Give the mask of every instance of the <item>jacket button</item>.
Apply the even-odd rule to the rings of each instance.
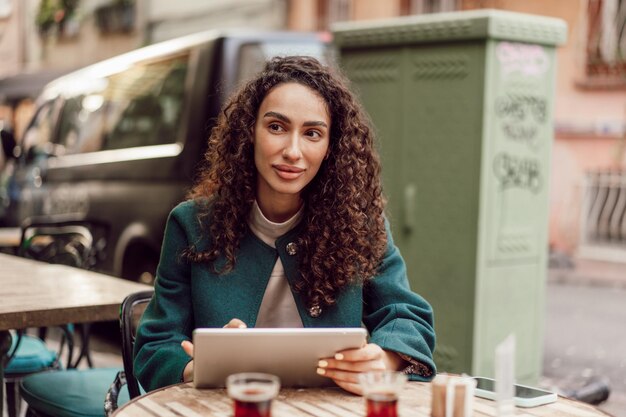
[[[309,308],[309,313],[311,317],[316,318],[320,316],[322,312],[322,308],[318,305],[313,305],[313,306]]]
[[[292,256],[297,254],[297,247],[296,243],[292,242],[291,242],[286,245],[286,250],[288,254]]]

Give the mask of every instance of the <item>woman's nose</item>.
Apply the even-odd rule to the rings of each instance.
[[[293,135],[288,142],[285,147],[283,151],[283,158],[293,161],[300,159],[302,157],[302,153],[300,147],[300,142],[297,136]]]

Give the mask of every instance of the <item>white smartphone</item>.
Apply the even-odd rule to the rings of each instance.
[[[533,387],[523,385],[515,384],[515,393],[514,402],[516,407],[534,407],[554,402],[558,399],[556,393]],[[495,380],[490,378],[480,377],[472,377],[478,382],[475,391],[475,395],[479,397],[494,400],[496,399],[495,386]]]

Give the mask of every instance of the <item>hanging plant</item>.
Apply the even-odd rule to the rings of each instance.
[[[66,23],[70,20],[74,18],[75,12],[79,5],[80,0],[41,0],[36,17],[36,24],[39,30],[40,36],[48,36],[56,32],[56,33],[63,34]]]
[[[54,24],[55,24],[54,19],[55,7],[52,0],[42,0],[39,6],[38,12],[36,16],[36,24],[39,30],[39,33],[43,36],[47,35],[51,30]]]

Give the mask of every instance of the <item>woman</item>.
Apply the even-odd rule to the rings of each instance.
[[[364,323],[370,333],[369,344],[359,349],[347,350],[320,362],[317,371],[348,391],[359,394],[358,373],[376,369],[404,370],[414,380],[428,380],[436,374],[432,356],[435,338],[430,305],[409,289],[404,262],[395,247],[383,215],[384,203],[381,189],[380,162],[374,148],[373,135],[363,111],[343,79],[311,57],[273,58],[260,73],[229,100],[210,136],[206,161],[189,200],[175,208],[168,219],[155,288],[155,294],[142,319],[135,346],[135,371],[142,385],[149,390],[192,378],[193,347],[189,340],[194,327],[357,327]]]

